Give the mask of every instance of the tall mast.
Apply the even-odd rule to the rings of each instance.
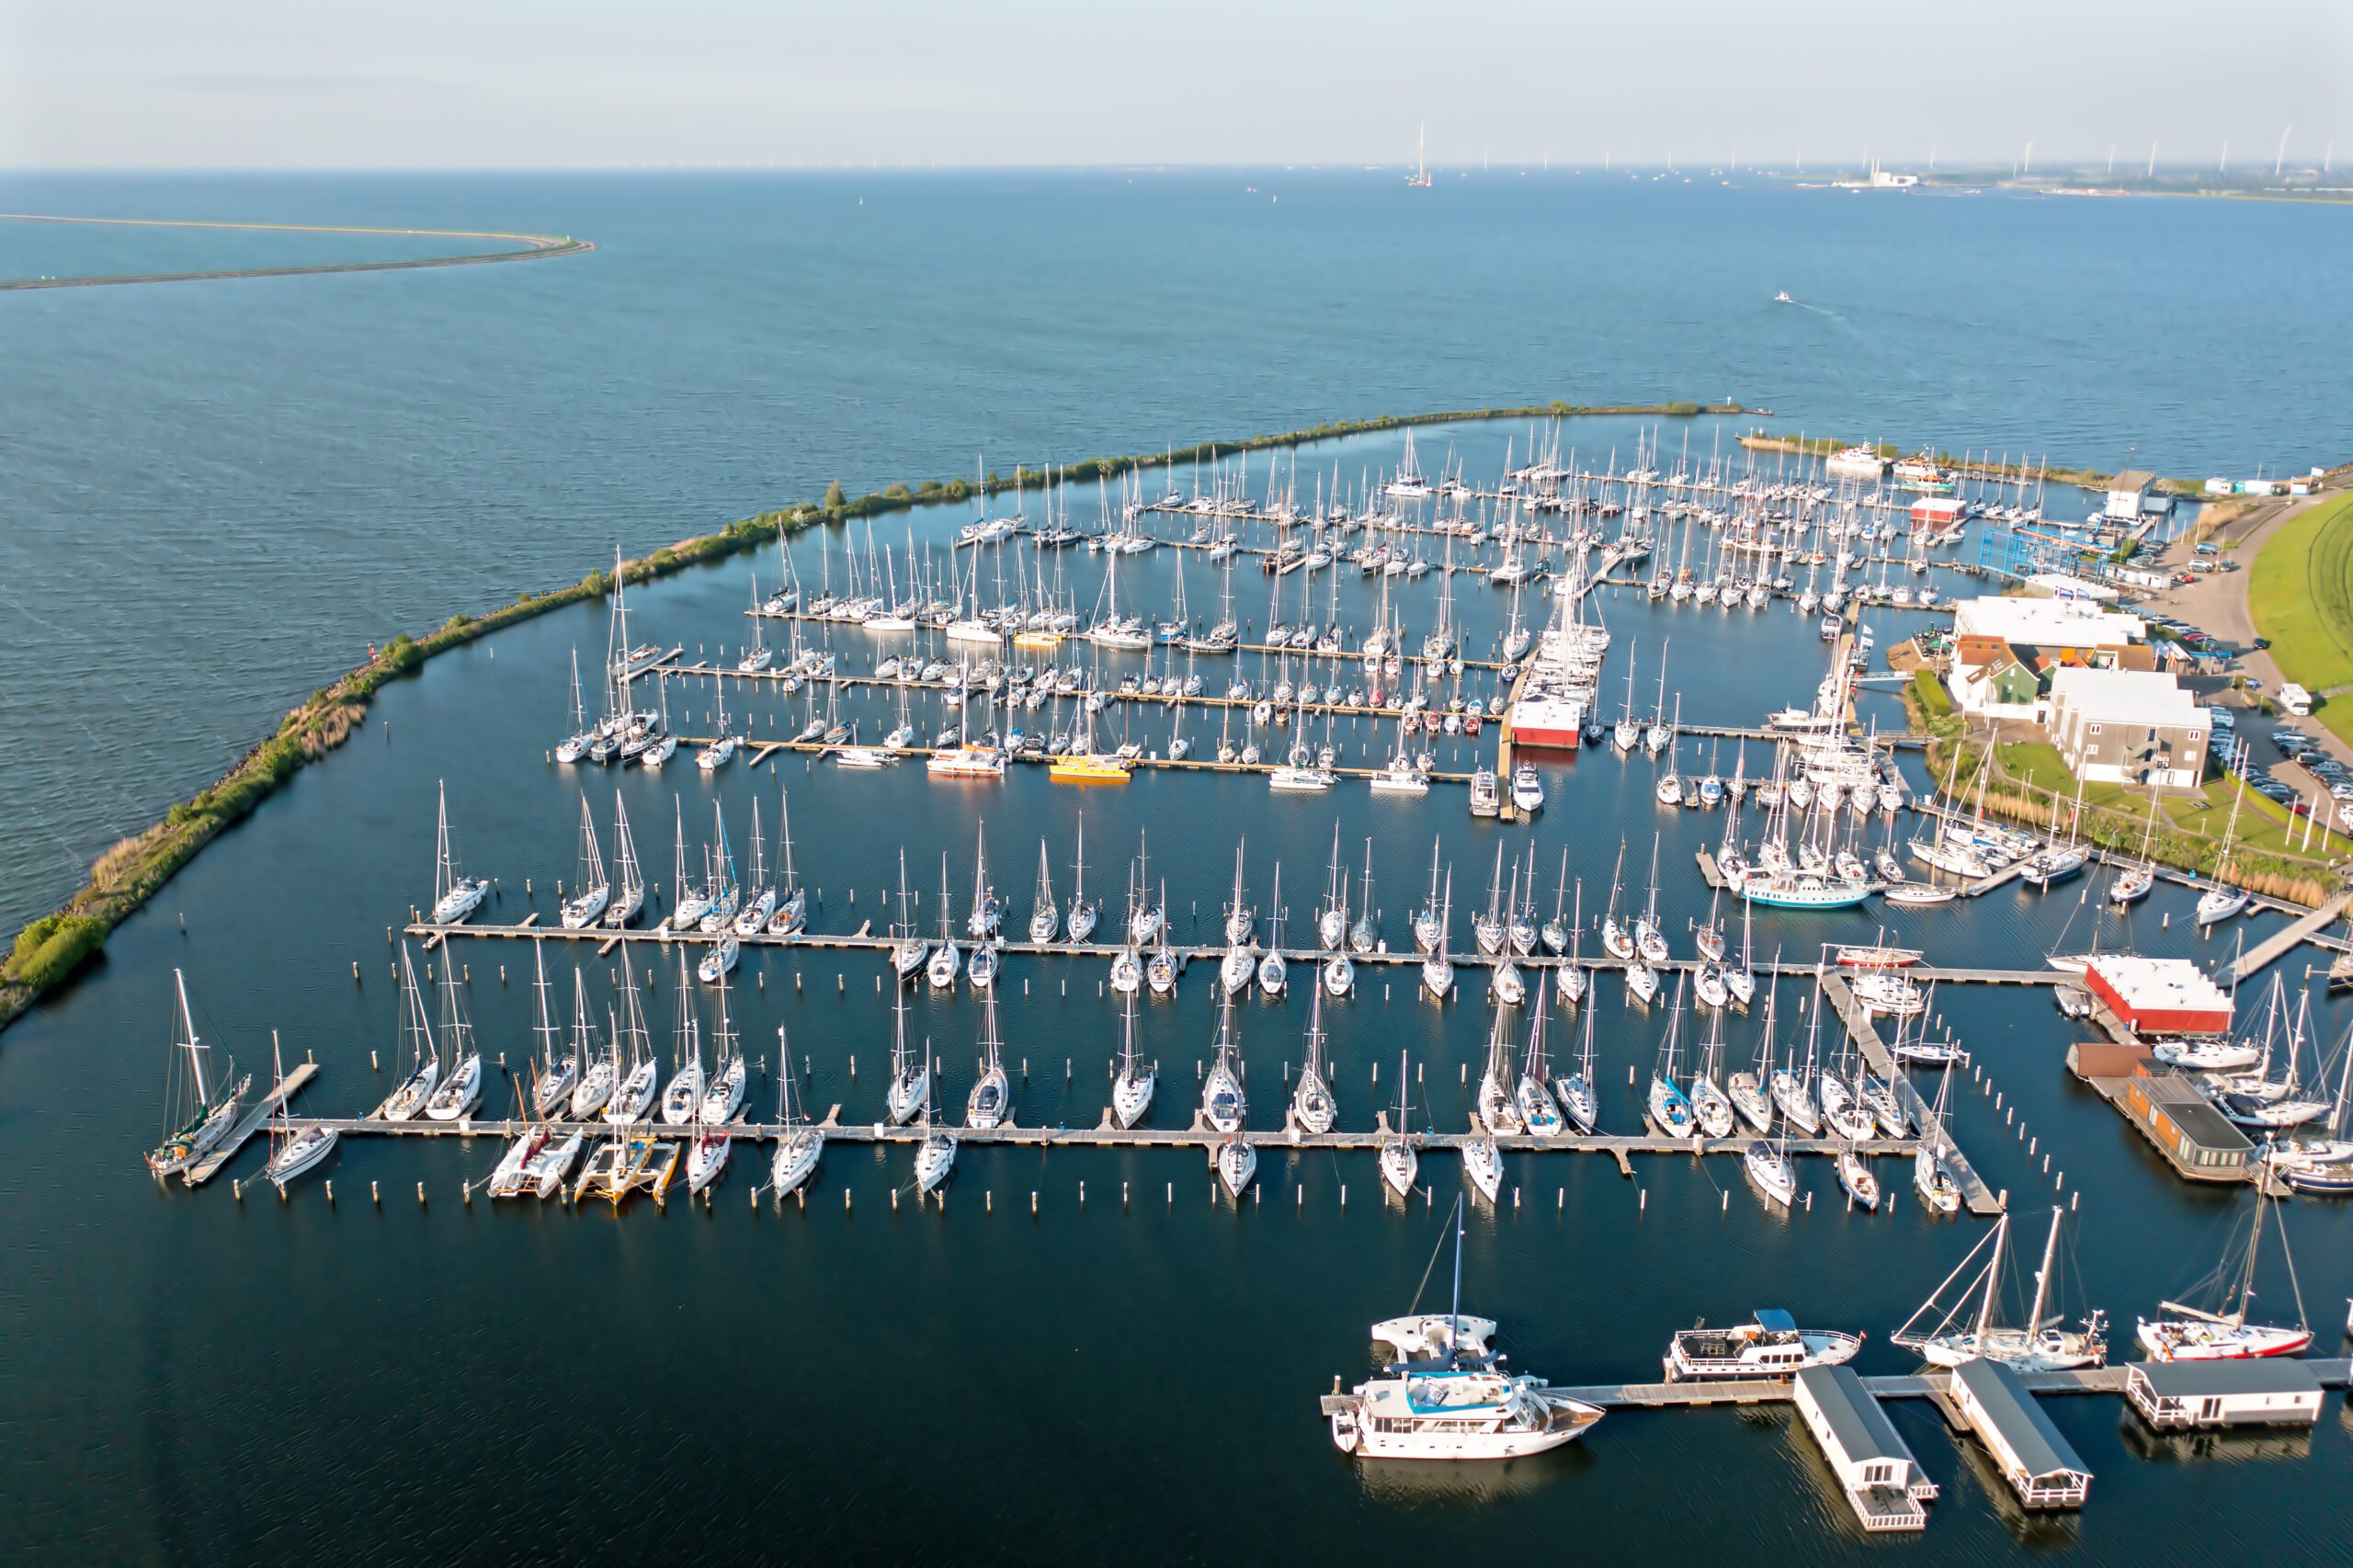
[[[194,1028],[182,971],[175,969],[175,979],[184,1047],[188,1052],[195,1083],[199,1115],[210,1110],[210,1092],[205,1078],[202,1057],[205,1048],[199,1041]]]

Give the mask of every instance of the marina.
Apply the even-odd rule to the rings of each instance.
[[[2101,1158],[2065,1095],[2086,1084],[2166,1153],[2119,1079],[2067,1074],[2072,959],[2096,893],[2055,895],[2024,869],[2063,841],[2023,833],[2008,865],[1937,881],[1904,846],[1980,831],[1965,802],[1945,800],[1865,634],[1893,605],[1842,615],[1835,635],[1767,581],[1763,610],[1699,617],[1631,562],[1595,571],[1568,594],[1492,587],[1499,545],[1453,572],[1252,571],[1253,588],[1321,599],[1307,647],[1180,622],[1173,602],[1213,548],[1086,551],[1090,531],[1064,545],[1069,607],[1100,569],[1098,626],[1025,649],[1010,599],[997,626],[978,625],[972,579],[1002,549],[1034,584],[1063,503],[1048,518],[960,546],[952,516],[928,516],[904,559],[962,561],[966,597],[950,621],[877,633],[892,599],[860,623],[762,605],[864,529],[756,553],[717,583],[635,590],[483,651],[470,680],[565,727],[430,729],[434,779],[403,779],[389,811],[422,826],[387,857],[324,964],[339,1056],[294,1039],[301,1062],[203,1158],[217,1208],[256,1208],[252,1135],[317,1153],[275,1179],[286,1224],[412,1226],[428,1251],[455,1221],[502,1236],[561,1212],[540,1245],[690,1244],[728,1274],[824,1270],[847,1238],[905,1251],[913,1215],[1022,1263],[977,1289],[1016,1312],[1044,1247],[1083,1246],[1146,1270],[1161,1241],[1407,1284],[1449,1200],[1510,1264],[1471,1263],[1490,1290],[1550,1278],[1574,1308],[1530,1325],[1541,1363],[1587,1381],[1461,1368],[1460,1388],[1509,1404],[1533,1441],[1611,1456],[1711,1438],[1708,1411],[1799,1406],[1796,1381],[1731,1375],[1589,1381],[1643,1364],[1593,1291],[1559,1272],[1587,1249],[1654,1260],[1644,1334],[1688,1322],[1686,1256],[1764,1254],[1763,1279],[1854,1358],[1847,1410],[1924,1404],[2022,1508],[2098,1506],[2041,1464],[2039,1400],[2131,1391],[2125,1364],[2017,1372],[2018,1390],[1968,1392],[1967,1375],[1881,1335],[1971,1242],[2048,1206],[2074,1220],[2145,1199],[2151,1175]],[[2254,971],[2339,943],[2342,914],[2250,896],[2245,945],[2227,949],[2184,912],[2211,881],[2161,873],[2148,903],[2088,939]],[[1377,1377],[1343,1400],[1369,1483],[1407,1447],[1470,1440]],[[1953,1528],[1946,1460],[1908,1447],[1909,1483],[1841,1488],[1860,1533]],[[2101,1300],[2160,1300],[2131,1261],[2108,1254],[2089,1282]],[[1707,676],[1756,646],[1776,657],[1728,694]],[[1301,1422],[1316,1380],[1288,1379],[1267,1419]],[[1615,555],[1617,532],[1520,548]],[[1461,534],[1400,525],[1396,540],[1459,549]],[[1892,893],[1949,886],[1950,908],[1910,908]],[[431,710],[415,692],[391,699],[404,735]],[[1699,1365],[1733,1338],[1681,1326]],[[2344,1386],[2342,1362],[2303,1363],[2321,1387]],[[2230,1190],[2167,1153],[2193,1191]],[[2094,1004],[2092,1031],[2135,1038]]]

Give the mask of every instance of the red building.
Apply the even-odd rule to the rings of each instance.
[[[2203,1035],[2228,1033],[2232,1023],[2233,999],[2190,960],[2101,954],[2091,960],[2085,974],[2088,990],[2135,1033]]]

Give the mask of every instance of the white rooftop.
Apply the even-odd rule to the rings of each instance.
[[[2120,646],[2145,639],[2146,624],[2138,617],[2099,609],[2076,599],[2016,597],[1983,597],[1960,602],[1956,608],[1955,637],[1986,636],[2031,646]]]
[[[2094,722],[2158,725],[2210,730],[2212,719],[2202,705],[2179,685],[2171,672],[2117,670],[2063,667],[2053,673],[2051,695],[2054,710],[2062,706]]]
[[[2093,957],[2088,964],[2115,994],[2138,1012],[2185,1010],[2232,1012],[2234,999],[2191,960],[2104,953]]]

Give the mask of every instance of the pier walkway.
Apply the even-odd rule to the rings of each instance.
[[[1795,1383],[1787,1380],[1743,1379],[1696,1382],[1629,1382],[1566,1387],[1552,1391],[1605,1408],[1666,1408],[1790,1402]],[[2122,1363],[2065,1371],[2027,1371],[2019,1374],[2026,1391],[2035,1395],[2124,1394],[2129,1369]],[[1925,1369],[1915,1374],[1866,1376],[1859,1381],[1876,1398],[1929,1398],[1942,1404],[1948,1398],[1951,1374],[1945,1369]],[[2344,1358],[2311,1358],[2301,1361],[2325,1387],[2344,1387],[2353,1381],[2353,1362]]]
[[[2234,984],[2256,973],[2292,949],[2317,936],[2342,916],[2353,900],[2353,888],[2347,888],[2290,926],[2247,949],[2217,978],[2224,983]]]
[[[183,1173],[183,1181],[189,1187],[202,1186],[219,1173],[240,1151],[284,1101],[290,1101],[317,1073],[316,1063],[307,1061],[299,1064],[244,1112],[231,1131],[205,1156]]]
[[[1825,973],[1822,992],[1835,1008],[1872,1072],[1889,1084],[1900,1103],[1920,1131],[1921,1141],[1942,1149],[1942,1162],[1972,1214],[1990,1216],[2001,1213],[2003,1203],[1988,1187],[1961,1152],[1949,1129],[1939,1124],[1932,1108],[1918,1094],[1881,1040],[1869,1009],[1858,999],[1842,974]]]

